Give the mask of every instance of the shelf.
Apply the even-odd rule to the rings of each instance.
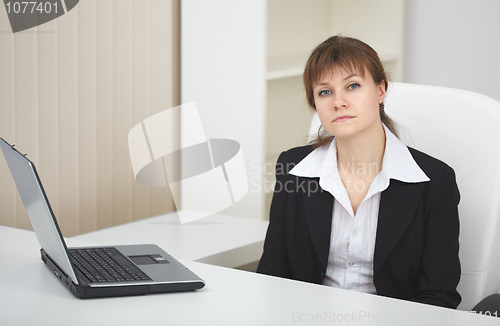
[[[310,53],[306,52],[299,53],[295,53],[278,56],[274,56],[268,57],[266,78],[268,81],[291,77],[302,76],[306,62]],[[380,51],[379,56],[383,64],[387,64],[395,62],[399,59],[397,53],[386,51]]]
[[[268,57],[267,65],[268,64],[266,79],[271,80],[284,78],[297,76],[301,76],[303,72],[305,65],[309,55],[306,51],[301,53],[294,53],[285,55]]]

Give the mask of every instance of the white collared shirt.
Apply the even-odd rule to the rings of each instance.
[[[386,138],[386,143],[381,170],[372,182],[365,197],[354,214],[347,191],[342,182],[337,165],[337,151],[335,138],[329,145],[317,148],[296,165],[289,173],[301,177],[319,178],[319,184],[323,190],[327,191],[333,195],[334,199],[332,218],[332,227],[327,270],[323,284],[345,289],[376,294],[376,290],[373,281],[373,259],[381,192],[388,188],[391,179],[409,183],[425,182],[430,180],[416,163],[408,149],[401,141],[384,126]],[[368,169],[371,167],[348,166],[340,168],[355,169],[363,168]],[[356,187],[356,184],[350,186]]]

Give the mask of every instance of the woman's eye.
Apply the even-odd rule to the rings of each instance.
[[[320,91],[318,95],[321,96],[325,96],[330,94],[330,91],[328,90],[324,90]]]
[[[352,89],[350,90],[358,88],[360,85],[357,83],[352,83],[354,84],[350,84],[348,87],[348,89]]]

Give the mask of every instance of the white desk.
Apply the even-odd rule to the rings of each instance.
[[[65,289],[40,260],[38,243],[34,232],[0,226],[0,257],[2,264],[0,271],[0,324],[5,325],[159,325],[300,325],[304,324],[331,325],[342,320],[348,324],[393,325],[500,325],[500,319],[447,309],[294,281],[189,261],[182,262],[206,281],[206,287],[195,292],[159,294],[133,297],[94,299],[78,299]],[[67,239],[68,246],[77,246],[83,244],[73,239]]]
[[[104,245],[152,243],[156,244],[176,258],[207,263],[215,265],[234,268],[256,262],[260,259],[268,223],[264,221],[222,214],[215,214],[200,220],[185,224],[180,224],[176,212],[144,219],[76,236],[71,239]]]

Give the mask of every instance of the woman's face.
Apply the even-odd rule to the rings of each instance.
[[[379,111],[379,104],[383,102],[385,97],[385,86],[383,82],[377,85],[369,72],[365,70],[364,77],[356,71],[348,71],[341,69],[335,69],[324,74],[313,88],[316,109],[323,127],[329,134],[334,136],[338,139],[348,138],[358,136],[364,136],[369,137],[379,128],[381,123]]]

